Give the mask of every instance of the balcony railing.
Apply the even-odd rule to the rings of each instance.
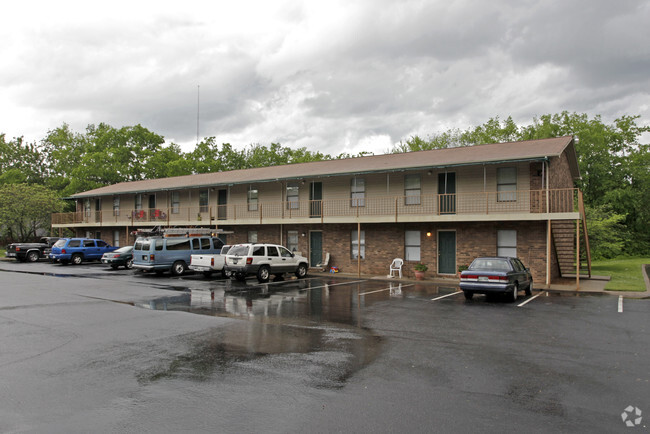
[[[486,192],[412,196],[373,197],[300,201],[278,201],[222,205],[144,209],[124,209],[109,211],[96,211],[88,210],[80,212],[52,214],[52,224],[61,226],[77,224],[136,226],[143,223],[167,225],[187,224],[200,225],[251,223],[263,223],[309,221],[336,221],[375,218],[385,221],[397,221],[410,218],[435,219],[435,216],[464,215],[484,216],[488,215],[526,213],[530,214],[549,213],[569,213],[578,212],[578,189],[568,189]]]

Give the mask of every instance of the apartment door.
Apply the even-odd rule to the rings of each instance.
[[[456,274],[456,231],[438,231],[438,274]]]
[[[148,198],[149,218],[150,221],[156,220],[159,216],[159,210],[157,213],[156,206],[156,196],[154,193],[150,193]]]
[[[311,231],[309,235],[310,239],[309,241],[310,249],[309,254],[310,262],[310,266],[314,266],[322,262],[322,232],[318,231]]]
[[[456,187],[455,172],[445,172],[443,173],[439,173],[438,177],[439,211],[440,214],[456,214]]]
[[[322,182],[310,182],[310,217],[321,217],[322,213]]]
[[[218,196],[217,201],[218,209],[217,214],[218,212],[218,220],[226,220],[227,218],[227,190],[223,189],[218,191]]]
[[[100,222],[102,221],[101,204],[101,198],[97,198],[95,201],[95,220],[96,222]]]

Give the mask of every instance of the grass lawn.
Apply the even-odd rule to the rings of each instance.
[[[645,257],[641,258],[625,258],[606,260],[592,261],[592,274],[597,275],[611,276],[611,280],[607,285],[605,289],[615,291],[645,291],[646,288],[642,272],[642,267],[646,264],[650,264],[650,258]]]

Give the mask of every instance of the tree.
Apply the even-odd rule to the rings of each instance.
[[[23,242],[36,238],[39,230],[44,230],[50,227],[51,214],[62,211],[64,206],[63,201],[58,198],[58,193],[40,185],[16,184],[5,184],[0,187],[0,226],[6,239]]]
[[[31,143],[25,143],[22,137],[16,138],[7,142],[4,134],[0,134],[0,184],[13,183],[41,183],[45,180],[46,170],[45,156],[35,144]]]

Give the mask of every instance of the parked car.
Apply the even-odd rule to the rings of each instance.
[[[183,275],[188,268],[192,254],[219,254],[224,243],[220,238],[209,236],[173,236],[169,237],[159,236],[137,237],[133,252],[133,268],[145,271],[155,271],[158,275],[170,270],[173,275]]]
[[[6,251],[6,257],[10,258],[14,257],[17,261],[24,262],[35,262],[42,258],[47,258],[54,243],[60,239],[59,237],[43,237],[36,243],[13,243],[8,245]]]
[[[272,244],[243,244],[232,246],[226,257],[226,270],[232,273],[236,279],[241,281],[245,280],[246,276],[255,275],[260,283],[268,282],[270,275],[282,276],[285,273],[293,273],[299,278],[304,278],[307,274],[308,262],[307,258],[295,254],[289,251],[286,247]]]
[[[63,264],[71,263],[75,265],[80,265],[83,261],[92,260],[100,260],[104,253],[111,252],[118,248],[110,245],[101,239],[79,238],[64,238],[57,241],[52,247],[49,257],[52,262],[59,262]]]
[[[509,257],[481,257],[475,259],[467,269],[461,272],[460,288],[464,293],[466,299],[471,299],[475,293],[486,294],[503,293],[508,294],[510,299],[513,301],[517,300],[518,291],[524,289],[526,295],[530,295],[533,288],[533,279],[529,269],[517,258]]]
[[[231,246],[229,245],[223,245],[220,254],[192,254],[189,266],[191,270],[203,273],[205,277],[210,277],[215,272],[220,272],[224,278],[230,277],[230,273],[225,268],[225,257]]]
[[[133,246],[125,246],[117,249],[112,252],[104,253],[100,261],[105,264],[109,264],[113,269],[117,269],[119,266],[123,266],[127,269],[131,269],[133,266]]]

